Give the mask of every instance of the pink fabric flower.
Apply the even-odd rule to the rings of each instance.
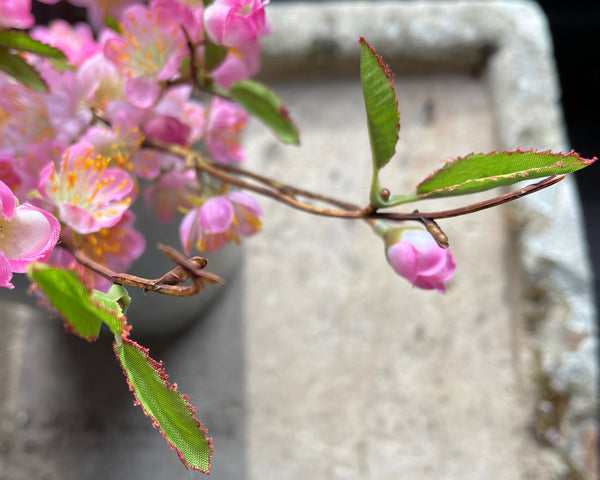
[[[270,29],[265,17],[264,7],[269,0],[215,0],[205,11],[205,29],[211,41],[216,44],[231,47],[240,47],[248,43],[255,43],[260,37],[269,33]]]
[[[22,180],[21,175],[18,171],[16,167],[14,157],[8,154],[0,153],[0,181],[4,182],[13,192],[18,190],[22,184]]]
[[[69,3],[87,9],[88,23],[90,23],[94,29],[98,30],[105,25],[105,20],[107,15],[118,21],[127,7],[135,3],[139,3],[139,0],[69,0]],[[55,0],[43,0],[47,3],[55,2]]]
[[[172,223],[174,214],[179,207],[188,208],[192,207],[188,197],[195,193],[199,186],[196,177],[196,172],[192,169],[181,171],[172,171],[161,175],[159,179],[147,188],[144,193],[144,200],[147,208],[154,204],[154,210],[157,217],[161,222],[168,223]]]
[[[60,219],[78,233],[87,234],[115,225],[129,206],[133,184],[127,173],[120,168],[107,168],[110,159],[96,155],[92,145],[81,142],[70,147],[65,153],[59,171],[52,162],[45,167],[40,174],[39,191],[44,198],[57,206]]]
[[[91,119],[91,112],[81,102],[81,91],[79,83],[71,71],[58,72],[46,61],[41,61],[34,65],[48,83],[49,91],[45,93],[35,91],[19,83],[5,82],[0,79],[0,150],[14,154],[22,152],[32,145],[51,140],[67,144],[80,134]]]
[[[14,28],[23,29],[30,28],[36,22],[31,12],[31,0],[0,0],[0,28]]]
[[[125,92],[129,101],[142,108],[151,106],[158,98],[162,87],[161,82],[168,80],[176,74],[186,53],[186,39],[180,27],[183,20],[182,15],[183,9],[173,1],[165,0],[154,0],[148,8],[135,4],[124,11],[121,24],[122,36],[114,35],[105,42],[104,53],[127,78],[125,85]]]
[[[46,103],[46,96],[19,83],[0,82],[0,148],[3,152],[16,153],[23,150],[26,146],[54,138],[56,133],[50,119]]]
[[[31,36],[37,40],[55,47],[61,50],[66,56],[71,65],[78,67],[86,60],[97,53],[101,52],[101,47],[95,41],[91,29],[87,24],[79,23],[73,26],[63,20],[58,19],[51,22],[48,27],[42,26],[35,27],[31,32]]]
[[[111,100],[120,99],[124,97],[123,86],[124,81],[114,64],[107,59],[102,53],[89,57],[77,70],[76,75],[82,89],[82,96],[88,106],[94,108],[103,114],[107,104]]]
[[[75,242],[74,238],[77,238],[76,242],[83,253],[89,258],[117,272],[126,272],[134,261],[140,257],[145,249],[146,243],[142,234],[134,228],[135,215],[129,209],[123,215],[117,224],[109,228],[102,228],[97,232],[82,236],[73,235],[69,228],[63,234]],[[82,274],[85,284],[92,288],[107,292],[112,283],[107,279],[85,268]],[[52,256],[51,263],[69,269],[75,261],[74,257],[62,249],[60,254]]]
[[[213,251],[218,250],[232,240],[240,244],[240,235],[249,236],[259,231],[262,225],[259,218],[262,214],[262,210],[257,202],[247,194],[240,192],[232,192],[225,195],[210,198],[199,207],[194,208],[187,213],[180,224],[180,237],[184,250],[189,253],[194,244],[199,251]]]
[[[246,44],[242,47],[229,49],[223,62],[214,69],[211,74],[216,83],[223,88],[229,89],[232,83],[250,78],[256,74],[260,68],[260,45],[256,42]]]
[[[244,159],[245,153],[240,144],[241,136],[247,125],[248,119],[248,113],[235,103],[216,97],[211,102],[208,117],[205,137],[204,141],[208,150],[215,160],[222,163],[226,163],[232,161],[239,162]]]
[[[59,238],[60,232],[60,223],[48,212],[28,204],[17,206],[17,200],[12,191],[4,182],[0,181],[0,286],[8,288],[15,288],[10,281],[14,272],[23,273],[30,262],[44,262],[48,260]]]
[[[436,242],[427,231],[416,228],[400,228],[387,231],[385,235],[386,255],[388,261],[396,273],[408,280],[414,286],[424,289],[435,289],[441,292],[445,291],[445,282],[451,278],[455,269],[455,265],[451,252],[438,246]]]

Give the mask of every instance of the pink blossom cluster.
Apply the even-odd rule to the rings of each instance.
[[[183,213],[180,231],[184,249],[214,250],[259,231],[261,209],[251,196],[198,176],[181,158],[149,145],[153,141],[198,148],[206,157],[217,163],[243,162],[244,153],[240,143],[248,122],[248,114],[235,102],[210,94],[210,84],[226,91],[232,83],[252,77],[259,69],[260,40],[271,31],[263,10],[268,0],[216,0],[207,7],[199,0],[106,1],[90,0],[68,0],[76,6],[87,8],[89,23],[73,25],[59,19],[46,26],[35,26],[30,0],[1,0],[0,5],[0,30],[29,29],[31,37],[64,52],[68,69],[32,53],[20,54],[39,74],[48,88],[44,93],[32,89],[0,72],[0,286],[10,287],[12,272],[23,272],[27,263],[40,260],[68,268],[75,260],[64,248],[54,248],[61,237],[84,252],[88,257],[117,271],[125,271],[146,247],[143,235],[135,228],[131,207],[140,197],[147,208],[152,208],[160,221],[171,222]],[[222,62],[204,66],[207,46],[222,51]],[[88,275],[87,282],[100,290],[108,288],[107,281],[96,275]],[[204,89],[210,95],[194,96],[194,88]],[[104,24],[108,16],[118,27],[112,29]]]

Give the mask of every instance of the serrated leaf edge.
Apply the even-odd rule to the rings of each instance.
[[[59,268],[43,263],[33,263],[29,265],[30,271],[38,271],[54,269],[61,270],[67,272],[74,272],[86,291],[91,304],[99,310],[112,315],[118,313],[105,307],[93,298],[93,289],[87,283],[85,279],[81,276],[76,268]],[[99,335],[87,337],[76,331],[59,309],[55,306],[50,298],[44,293],[47,300],[52,306],[54,310],[63,320],[63,327],[66,332],[74,335],[91,343],[98,339]],[[127,319],[123,314],[119,314],[116,318],[122,326],[120,334],[122,338],[126,338],[131,330],[131,326],[127,324]],[[44,292],[30,276],[30,281],[39,289]],[[103,321],[101,323],[107,323]]]
[[[401,128],[401,124],[400,120],[401,116],[399,109],[399,104],[394,83],[394,75],[389,66],[389,65],[384,62],[382,56],[376,53],[375,48],[361,35],[358,42],[360,47],[363,44],[372,52],[387,79],[394,96],[396,106],[396,110],[398,114],[398,122],[396,132],[396,144],[394,148],[392,156],[396,153],[396,146],[399,140],[399,133]]]
[[[525,150],[518,148],[511,151],[503,151],[481,152],[477,153],[473,152],[461,157],[457,157],[451,160],[446,161],[444,165],[433,172],[417,185],[417,192],[428,181],[449,166],[468,159],[474,155],[488,155],[497,153],[510,155],[515,154],[525,154],[529,153],[549,155],[563,159],[574,158],[578,161],[565,165],[560,161],[554,164],[547,166],[534,168],[523,171],[507,174],[468,180],[463,183],[433,190],[426,193],[418,193],[419,199],[424,199],[437,193],[446,192],[451,192],[458,188],[471,183],[483,183],[492,179],[505,178],[519,178],[525,180],[532,175],[529,174],[535,171],[535,173],[557,167],[564,167],[581,165],[584,166],[590,165],[596,161],[597,157],[590,159],[583,158],[572,149],[566,154],[559,152],[554,152],[551,150],[537,151],[532,148]]]
[[[145,415],[153,420],[153,428],[157,428],[169,446],[171,450],[175,451],[186,469],[199,471],[205,474],[209,474],[211,467],[210,460],[214,453],[214,448],[212,444],[212,438],[207,436],[209,431],[203,427],[201,422],[194,415],[197,413],[196,408],[189,403],[189,396],[178,392],[178,387],[176,383],[171,384],[168,380],[168,375],[165,370],[162,361],[157,361],[150,357],[148,349],[128,338],[122,338],[123,343],[125,343],[144,354],[149,364],[156,372],[167,389],[177,392],[182,398],[191,414],[192,418],[206,439],[209,450],[209,465],[206,471],[191,465],[186,461],[182,452],[169,441],[157,421],[146,409],[138,397],[137,393],[130,380],[126,370],[119,358],[117,351],[117,343],[113,341],[113,349],[125,376],[130,391],[133,392],[135,398],[134,405],[141,407]]]

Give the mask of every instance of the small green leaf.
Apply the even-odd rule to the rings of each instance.
[[[525,151],[518,149],[514,151],[483,153],[473,153],[466,156],[457,158],[447,163],[424,180],[417,187],[418,198],[432,198],[452,196],[474,193],[505,185],[509,185],[524,180],[570,173],[592,164],[597,159],[584,159],[572,151],[567,154],[548,151],[537,152],[532,149]]]
[[[194,417],[195,409],[188,403],[188,397],[178,392],[175,384],[170,385],[161,362],[156,361],[149,357],[149,351],[129,339],[118,339],[114,344],[114,350],[121,364],[129,385],[136,398],[136,404],[140,405],[146,415],[152,418],[154,426],[159,428],[164,437],[172,448],[176,451],[186,468],[198,470],[204,473],[210,473],[210,460],[213,450],[212,439],[206,437],[206,430],[202,428],[201,423]]]
[[[97,340],[102,322],[113,325],[120,314],[120,310],[107,309],[93,300],[91,290],[82,283],[77,272],[73,270],[66,270],[50,267],[45,264],[35,263],[29,265],[27,273],[31,280],[35,282],[46,295],[52,304],[64,317],[68,329],[79,336],[89,341]]]
[[[31,88],[40,92],[45,92],[47,88],[46,84],[35,70],[22,58],[18,55],[11,52],[5,47],[0,46],[0,69],[21,83]]]
[[[116,32],[117,33],[122,34],[122,30],[120,26],[113,16],[107,15],[105,17],[105,25],[110,29]]]
[[[127,335],[127,327],[126,320],[124,316],[131,302],[131,299],[127,291],[123,286],[114,284],[109,289],[106,293],[97,290],[93,290],[92,295],[92,300],[98,305],[107,311],[114,312],[114,316],[111,316],[103,320],[114,335],[122,336]]]
[[[257,82],[248,80],[233,83],[229,92],[230,96],[242,106],[251,114],[258,118],[266,125],[271,128],[277,137],[283,142],[293,144],[299,144],[299,135],[295,125],[292,121],[286,108],[272,91]]]
[[[33,53],[41,56],[58,59],[65,60],[66,58],[65,54],[59,49],[43,43],[32,38],[27,34],[20,32],[8,32],[0,31],[0,46],[13,50]]]
[[[393,78],[388,67],[376,53],[372,46],[361,36],[359,43],[361,48],[360,75],[367,116],[367,121],[372,153],[374,170],[378,170],[384,167],[394,155],[400,128],[400,115],[393,82]]]
[[[215,45],[211,43],[207,43],[204,48],[204,68],[209,71],[213,70],[215,68],[221,64],[225,57],[227,53],[227,49],[224,47]]]

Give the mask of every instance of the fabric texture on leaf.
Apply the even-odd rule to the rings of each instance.
[[[46,295],[52,304],[61,314],[65,320],[67,330],[89,341],[97,340],[102,323],[106,323],[115,335],[127,335],[126,318],[121,314],[121,310],[116,301],[111,302],[105,301],[101,304],[93,297],[93,291],[83,284],[79,275],[75,270],[66,270],[50,267],[45,264],[31,264],[28,269],[28,275]]]
[[[195,409],[189,404],[187,396],[178,392],[176,384],[170,384],[161,362],[156,361],[150,358],[148,350],[128,339],[114,343],[114,349],[126,376],[130,388],[134,393],[136,400],[135,404],[141,406],[145,414],[153,419],[153,425],[159,429],[171,448],[175,450],[186,468],[200,471],[208,474],[210,470],[210,459],[213,452],[212,439],[206,436],[207,431],[202,427],[201,422],[194,417]]]
[[[483,153],[473,153],[453,160],[447,163],[424,180],[417,186],[417,193],[420,198],[431,198],[460,195],[478,192],[505,185],[509,185],[524,180],[570,173],[592,164],[596,159],[584,159],[572,151],[566,154],[547,151],[537,152],[532,149],[528,150],[518,149],[514,151]]]

